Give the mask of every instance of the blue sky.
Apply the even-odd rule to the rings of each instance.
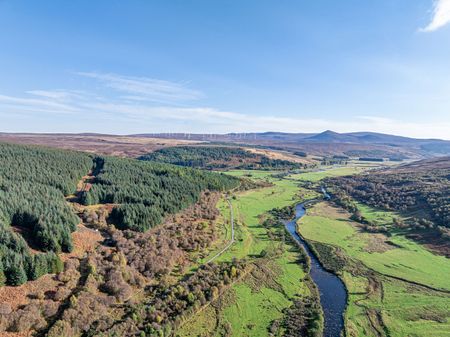
[[[388,0],[366,1],[357,0],[217,1],[204,0],[126,1],[43,1],[0,0],[0,132],[95,132],[125,134],[149,132],[247,132],[262,131],[317,132],[330,129],[340,132],[355,131],[373,131],[420,137],[450,138],[450,0]]]

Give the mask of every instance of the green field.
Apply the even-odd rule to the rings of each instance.
[[[300,220],[299,229],[304,238],[337,246],[344,250],[348,255],[361,261],[369,268],[385,275],[392,276],[429,286],[450,291],[450,282],[448,277],[450,273],[450,262],[446,257],[433,254],[422,246],[400,235],[394,235],[388,238],[382,234],[365,233],[360,231],[347,220],[345,215],[337,216],[330,207],[326,207],[325,203],[319,203],[311,210],[309,215]]]
[[[392,224],[394,218],[399,216],[400,215],[395,212],[389,212],[381,210],[378,210],[366,205],[359,202],[356,202],[356,204],[363,217],[372,223],[376,224],[377,225],[388,225]]]
[[[210,327],[212,335],[220,336],[226,328],[231,331],[233,336],[269,336],[268,328],[271,322],[282,317],[282,310],[292,305],[292,300],[298,295],[310,295],[309,289],[304,279],[306,275],[301,264],[297,263],[299,256],[298,250],[290,244],[284,244],[284,251],[282,255],[264,262],[262,268],[267,268],[257,278],[250,276],[234,285],[218,310],[205,310],[196,315],[196,319],[188,322],[180,331],[180,336],[196,336],[203,331],[200,324],[207,330],[206,323],[212,319],[206,317],[212,315],[219,326]],[[246,258],[253,259],[260,255],[262,251],[270,251],[274,249],[275,243],[271,241],[267,235],[267,231],[260,223],[260,216],[276,207],[282,207],[294,204],[299,198],[299,188],[294,180],[284,180],[273,178],[271,172],[265,171],[251,171],[252,179],[262,179],[270,181],[273,185],[269,187],[238,193],[231,199],[235,215],[235,235],[236,241],[229,250],[217,258],[217,262],[230,260],[234,258]],[[229,209],[223,201],[219,205],[225,225],[229,227]],[[235,176],[247,175],[248,171],[233,171],[228,173]],[[208,255],[213,257],[215,252],[220,250],[219,246]],[[229,235],[229,229],[225,229],[222,235]]]
[[[397,233],[390,235],[363,232],[356,223],[351,222],[347,212],[330,206],[328,202],[321,202],[308,209],[306,216],[299,221],[299,232],[309,240],[323,243],[338,249],[346,264],[340,273],[349,292],[349,304],[345,317],[347,336],[440,336],[448,336],[450,329],[450,298],[448,292],[450,288],[450,262],[444,257],[435,255],[419,244]],[[287,244],[285,252],[265,265],[267,273],[247,277],[232,286],[219,302],[198,313],[195,318],[183,326],[180,336],[196,336],[204,334],[212,336],[270,336],[268,328],[271,321],[281,318],[283,309],[290,306],[295,295],[307,295],[309,291],[303,268],[296,261],[299,253]],[[236,241],[232,248],[216,260],[227,261],[235,257],[253,260],[265,251],[273,249],[273,244],[268,237],[266,230],[260,223],[260,216],[273,208],[291,205],[297,201],[321,197],[319,193],[302,187],[308,181],[315,183],[326,177],[353,174],[364,170],[362,166],[333,168],[323,171],[288,175],[287,179],[274,178],[272,171],[232,171],[227,173],[234,176],[243,176],[256,180],[263,180],[274,184],[269,187],[237,193],[232,200],[236,223]],[[397,214],[374,209],[358,202],[358,207],[365,218],[379,225],[389,225]],[[222,237],[218,246],[208,256],[213,256],[229,239],[229,207],[222,201],[219,205],[223,219]]]
[[[307,181],[316,182],[321,180],[327,177],[333,177],[357,174],[362,172],[367,168],[358,166],[348,166],[346,167],[340,167],[325,169],[320,170],[316,171],[302,173],[292,174],[288,177],[295,179],[303,181]]]
[[[450,293],[434,291],[424,286],[450,291],[450,263],[447,258],[433,254],[420,245],[399,235],[388,237],[382,234],[372,234],[361,232],[348,218],[347,214],[322,202],[308,210],[308,215],[299,221],[299,231],[307,239],[331,245],[340,249],[347,258],[348,264],[342,276],[349,292],[349,306],[346,313],[346,328],[349,336],[378,336],[374,329],[374,325],[384,334],[387,330],[391,336],[447,336],[450,329]],[[363,212],[374,219],[389,219],[390,215],[384,215],[377,211],[365,207]]]

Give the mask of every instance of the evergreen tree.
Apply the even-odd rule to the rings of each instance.
[[[54,274],[62,272],[64,269],[64,265],[59,256],[52,252],[51,252],[47,254],[47,263],[48,273],[54,273]]]
[[[83,195],[83,200],[86,205],[94,200],[94,203],[114,203],[121,204],[111,212],[111,219],[120,229],[129,229],[137,231],[145,231],[159,224],[167,214],[173,214],[197,202],[202,191],[207,189],[221,191],[236,187],[240,183],[237,179],[223,174],[207,172],[165,164],[107,157],[98,162],[103,166],[95,168],[98,173],[90,190]]]
[[[8,282],[9,284],[15,286],[21,285],[27,281],[27,276],[22,263],[18,262],[17,262],[12,265],[11,266],[8,272],[8,278],[7,276]]]
[[[29,279],[34,280],[35,280],[49,272],[48,267],[47,259],[47,255],[45,254],[38,254],[34,256],[33,266],[31,276],[30,274]]]
[[[202,191],[207,189],[220,191],[236,187],[240,183],[237,179],[229,176],[166,164],[109,157],[95,157],[84,153],[28,146],[0,143],[0,254],[4,272],[0,271],[0,285],[4,277],[7,284],[18,285],[23,283],[28,279],[36,279],[47,273],[57,273],[63,269],[62,262],[55,253],[72,251],[73,247],[71,235],[80,221],[65,200],[65,196],[74,192],[80,179],[91,170],[96,177],[90,190],[82,193],[81,199],[85,204],[108,203],[121,204],[113,210],[112,217],[120,228],[144,231],[159,224],[166,215],[175,213],[197,202]],[[32,243],[45,253],[32,255],[24,237],[32,238]],[[11,230],[11,225],[19,229],[23,236]]]
[[[301,168],[302,164],[297,163],[285,160],[275,159],[268,158],[267,156],[250,152],[242,148],[235,147],[213,146],[179,146],[161,149],[140,157],[141,160],[159,162],[194,168],[213,169],[220,169],[232,167],[246,169],[277,169],[281,170]]]

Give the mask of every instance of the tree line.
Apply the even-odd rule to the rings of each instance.
[[[75,230],[79,220],[64,200],[64,196],[73,192],[80,177],[86,174],[92,166],[92,159],[89,155],[71,151],[56,150],[37,147],[0,143],[0,240],[0,282],[15,285],[19,285],[30,279],[35,279],[44,274],[60,270],[62,266],[56,253],[63,251],[68,252],[72,250],[72,242],[70,233]],[[27,237],[30,245],[46,253],[31,255],[27,242],[22,237]]]
[[[49,272],[56,272],[62,268],[58,253],[72,251],[73,245],[71,235],[80,221],[64,198],[75,192],[78,181],[90,171],[95,177],[91,189],[81,193],[81,201],[87,205],[102,203],[112,203],[117,204],[111,215],[111,220],[120,229],[129,229],[137,231],[144,231],[159,224],[166,215],[175,213],[198,201],[202,191],[207,190],[221,191],[237,187],[240,181],[229,176],[166,164],[108,157],[99,157],[79,152],[1,143],[0,148],[0,238],[0,284],[19,285]],[[31,254],[30,246],[38,251],[38,254]]]
[[[239,169],[271,169],[280,170],[295,169],[303,167],[301,163],[295,163],[287,160],[273,159],[261,154],[253,153],[241,148],[235,147],[213,146],[178,146],[174,147],[164,148],[140,157],[141,160],[147,160],[173,164],[175,165],[213,170],[230,168]]]
[[[197,202],[202,191],[206,190],[217,191],[223,191],[237,187],[240,183],[237,179],[223,174],[207,172],[166,164],[147,161],[139,161],[120,158],[107,157],[103,158],[96,158],[94,169],[97,173],[90,189],[82,194],[81,201],[86,205],[113,203],[120,205],[113,209],[110,217],[112,222],[120,229],[129,229],[137,231],[145,231],[159,224],[166,215],[175,213]]]
[[[422,229],[440,226],[444,228],[450,228],[450,178],[448,168],[430,167],[422,168],[418,167],[411,170],[401,169],[375,173],[328,179],[326,183],[340,196],[341,203],[348,203],[346,195],[376,208],[397,211],[407,214],[416,212],[420,209],[423,219],[414,218],[410,225]],[[355,209],[351,211],[355,211],[355,217],[359,216]]]

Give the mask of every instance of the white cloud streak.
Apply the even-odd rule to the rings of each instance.
[[[78,75],[99,81],[106,86],[119,92],[128,94],[127,99],[142,101],[147,101],[173,103],[179,101],[185,101],[196,100],[204,98],[204,94],[198,90],[190,89],[181,83],[170,82],[162,80],[143,77],[137,77],[125,76],[114,74],[108,74],[93,72],[77,72]]]
[[[198,100],[202,93],[195,90],[186,89],[181,85],[165,81],[132,78],[130,83],[129,77],[114,75],[101,75],[93,73],[83,75],[98,80],[105,88],[114,88],[119,94],[112,97],[103,96],[97,93],[69,90],[31,90],[20,96],[0,95],[0,116],[7,120],[26,120],[30,124],[22,126],[28,130],[46,132],[42,129],[33,129],[33,124],[38,120],[46,120],[49,125],[48,130],[52,130],[60,123],[77,125],[77,130],[84,131],[120,133],[175,132],[217,133],[274,131],[287,132],[318,132],[329,129],[339,132],[366,131],[380,132],[422,138],[428,137],[448,139],[450,134],[450,122],[432,123],[415,123],[371,116],[361,116],[348,120],[329,120],[314,118],[250,115],[236,112],[226,111],[204,106],[178,106],[174,104],[162,104],[153,100],[157,96],[163,96],[171,102]],[[104,130],[105,121],[110,126]],[[141,99],[129,99],[130,95]]]
[[[37,98],[33,97],[17,97],[2,95],[0,95],[0,108],[4,111],[16,111],[31,112],[36,111],[41,112],[61,114],[69,114],[76,113],[80,111],[76,106],[72,105],[70,101],[61,100],[61,98],[47,97],[41,97]]]
[[[447,25],[450,21],[450,0],[435,0],[433,10],[433,16],[431,22],[424,28],[420,31],[427,32],[432,32],[437,30]]]

